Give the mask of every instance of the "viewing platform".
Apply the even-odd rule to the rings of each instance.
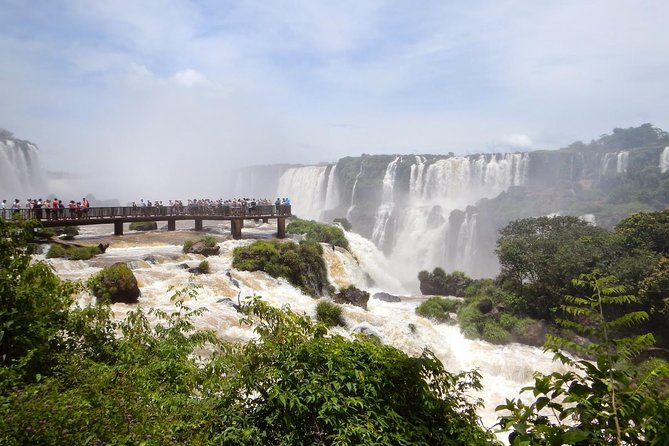
[[[245,220],[261,221],[268,223],[270,219],[277,219],[277,238],[285,238],[286,232],[286,218],[292,217],[290,205],[257,205],[253,207],[235,207],[224,205],[208,206],[109,207],[93,207],[77,210],[67,208],[61,209],[52,209],[48,208],[11,210],[7,209],[5,213],[5,217],[18,216],[24,219],[34,219],[40,221],[43,227],[54,227],[110,224],[114,224],[114,235],[119,236],[123,235],[123,224],[132,222],[167,221],[167,230],[172,231],[176,230],[176,220],[194,220],[194,230],[203,230],[203,220],[218,221],[231,221],[231,232],[234,239],[240,239]]]

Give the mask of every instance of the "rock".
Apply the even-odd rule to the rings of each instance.
[[[401,298],[398,296],[383,292],[378,292],[380,293],[375,293],[372,297],[372,298],[380,300],[387,302],[401,302]]]
[[[99,245],[98,243],[98,248],[100,251],[100,253],[105,253],[107,248],[109,247],[109,243],[100,243]]]
[[[215,302],[220,303],[221,303],[229,306],[233,308],[238,312],[242,311],[241,310],[241,306],[240,305],[229,298],[222,298],[220,299]]]
[[[518,341],[532,346],[541,347],[545,344],[547,331],[548,331],[548,326],[546,320],[538,320],[532,324],[522,333],[517,333]]]
[[[199,254],[205,256],[218,255],[221,247],[217,245],[213,246],[207,246],[203,241],[198,241],[193,244],[189,251],[190,252],[195,254]]]
[[[153,264],[155,265],[157,262],[156,258],[152,255],[149,255],[142,259],[148,263]]]
[[[190,269],[190,267],[189,265],[185,263],[180,263],[182,264],[178,264],[178,268],[188,270]]]
[[[335,303],[346,304],[351,304],[362,308],[366,310],[368,301],[370,296],[368,292],[358,289],[353,286],[343,289],[334,295],[333,300]]]
[[[479,311],[483,314],[487,314],[493,310],[493,304],[491,300],[489,299],[484,299],[477,303],[477,307]]]
[[[137,303],[141,293],[135,276],[126,263],[118,262],[105,268],[96,274],[89,280],[88,284],[96,298],[113,303]]]
[[[376,338],[381,339],[380,335],[372,328],[368,326],[364,325],[361,325],[354,328],[353,328],[352,332],[356,333],[360,333],[365,335],[367,336],[371,336]]]
[[[202,272],[199,267],[191,267],[193,268],[188,268],[188,272],[192,274],[196,274],[197,275],[202,274]]]

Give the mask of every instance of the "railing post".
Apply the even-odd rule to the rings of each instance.
[[[277,238],[282,239],[286,237],[286,232],[285,217],[278,217],[277,220]]]

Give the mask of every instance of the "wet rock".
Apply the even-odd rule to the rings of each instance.
[[[366,310],[367,308],[367,303],[369,299],[370,295],[368,292],[358,289],[353,286],[343,289],[334,295],[333,300],[335,303],[346,304],[351,304],[362,308]]]
[[[99,245],[98,243],[98,248],[100,251],[100,253],[105,253],[107,248],[109,247],[109,243],[100,243]]]
[[[148,263],[156,265],[157,261],[154,255],[149,255],[145,257],[142,259]]]
[[[241,312],[241,306],[236,302],[229,298],[222,298],[218,300],[215,302],[227,305],[233,308],[238,312]]]
[[[401,298],[398,296],[394,295],[384,292],[378,292],[380,293],[375,293],[372,297],[372,298],[380,300],[387,302],[401,302]]]
[[[93,294],[97,299],[113,303],[125,303],[130,304],[137,303],[141,293],[138,286],[137,280],[132,271],[126,263],[118,262],[105,268],[95,275],[89,280],[88,284]]]
[[[526,328],[524,332],[516,334],[519,342],[530,345],[538,347],[542,347],[545,343],[546,339],[546,335],[548,331],[548,326],[546,320],[538,320],[533,323]]]
[[[190,269],[190,266],[189,265],[185,263],[182,263],[178,265],[178,268],[188,270]]]
[[[218,255],[221,247],[217,245],[213,246],[207,246],[203,241],[198,241],[193,244],[189,251],[190,252],[195,254],[199,254],[205,256]]]
[[[487,314],[493,310],[493,304],[491,300],[489,299],[482,299],[477,305],[478,310],[483,314]]]

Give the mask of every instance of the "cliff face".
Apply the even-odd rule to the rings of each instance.
[[[32,142],[17,139],[8,131],[0,129],[0,199],[6,199],[8,203],[16,197],[23,201],[27,198],[22,194],[30,194],[29,197],[39,194],[44,193],[45,180],[44,173],[40,164],[37,147]]]
[[[496,274],[498,267],[494,253],[497,231],[510,221],[525,217],[555,214],[580,216],[607,228],[634,211],[663,209],[669,205],[669,137],[663,132],[650,126],[651,135],[640,146],[629,147],[605,136],[589,144],[577,143],[561,150],[506,154],[490,154],[469,156],[437,155],[380,155],[343,158],[333,165],[294,167],[285,171],[280,180],[278,195],[292,197],[296,215],[329,221],[337,217],[346,217],[353,225],[353,230],[370,239],[398,264],[398,275],[408,281],[415,281],[417,271],[441,266],[446,270],[461,270],[473,276],[490,276]]]

